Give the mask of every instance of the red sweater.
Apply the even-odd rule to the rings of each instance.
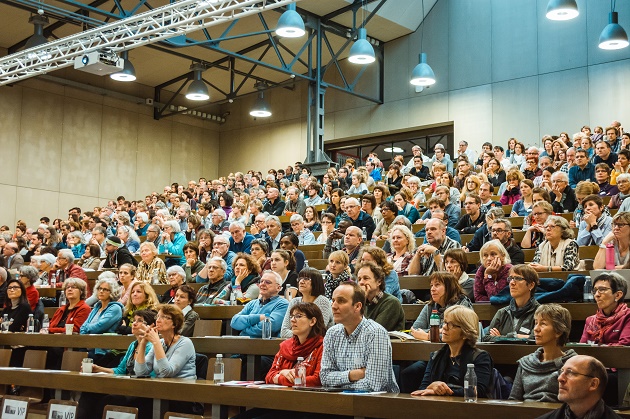
[[[323,352],[323,337],[315,337],[307,339],[306,344],[312,339],[316,339],[320,342],[311,353],[304,356],[306,369],[306,386],[313,387],[321,386],[320,375],[321,360]],[[297,362],[286,358],[283,354],[291,353],[294,346],[294,337],[283,341],[280,345],[280,350],[276,355],[271,368],[266,376],[266,382],[270,384],[274,384],[273,378],[283,369],[291,369],[296,367]],[[284,376],[280,375],[278,379],[278,384],[286,386],[294,386]],[[293,356],[290,358],[297,358]]]
[[[65,333],[65,324],[72,324],[74,325],[73,332],[78,334],[82,325],[87,319],[91,311],[91,309],[85,301],[81,300],[73,309],[68,312],[65,323],[60,325],[61,320],[65,311],[68,309],[68,305],[59,308],[54,314],[49,327],[49,333]]]
[[[30,306],[32,311],[34,312],[39,300],[39,293],[35,286],[34,285],[30,285],[30,286],[26,288],[26,295]]]

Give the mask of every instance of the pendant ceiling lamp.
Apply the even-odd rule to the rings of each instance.
[[[577,4],[575,0],[549,0],[547,7],[546,17],[551,20],[569,20],[575,18],[579,15],[579,12]]]

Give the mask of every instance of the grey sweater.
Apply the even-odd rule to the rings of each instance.
[[[535,352],[522,358],[518,362],[518,368],[509,399],[530,401],[547,402],[558,402],[557,396],[559,388],[558,383],[558,371],[568,359],[578,354],[573,349],[569,349],[562,357],[546,362],[542,362],[543,348],[538,348]]]

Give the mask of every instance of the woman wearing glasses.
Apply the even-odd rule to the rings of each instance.
[[[592,343],[600,345],[619,346],[626,346],[630,345],[630,311],[627,305],[623,301],[627,291],[627,285],[625,280],[618,274],[611,272],[601,274],[593,280],[593,294],[597,307],[597,313],[587,318],[583,334],[580,340],[581,343]]]
[[[307,267],[300,272],[298,280],[298,296],[289,302],[289,306],[281,327],[280,337],[287,338],[293,336],[291,317],[292,308],[303,303],[314,303],[319,309],[323,318],[323,324],[326,329],[333,325],[333,320],[331,302],[325,295],[324,281],[320,272],[316,269]]]
[[[518,367],[509,399],[529,401],[548,402],[558,402],[558,379],[559,371],[567,360],[577,354],[572,348],[563,352],[563,346],[568,342],[571,325],[571,316],[569,311],[558,304],[545,304],[538,307],[534,314],[535,322],[533,333],[537,345],[542,346],[533,353],[518,360]]]
[[[85,302],[87,287],[86,282],[81,279],[72,277],[65,280],[63,284],[63,291],[66,297],[67,304],[58,308],[55,312],[50,322],[48,333],[66,333],[65,325],[73,324],[73,333],[79,333],[82,325],[86,320],[90,314],[90,306]]]
[[[488,353],[475,347],[477,341],[479,320],[477,315],[472,309],[459,305],[448,308],[444,313],[444,322],[441,329],[442,341],[446,344],[439,350],[432,353],[421,384],[419,389],[411,393],[412,396],[426,396],[433,395],[462,397],[464,393],[463,385],[468,364],[474,364],[474,368],[477,378],[477,391],[479,397],[488,397],[487,391],[491,383],[493,363]]]
[[[25,287],[23,283],[19,280],[14,278],[7,279],[6,298],[4,308],[2,312],[2,316],[7,315],[8,318],[13,320],[8,327],[8,332],[22,332],[26,331],[26,326],[29,314],[32,314]]]
[[[606,269],[606,248],[609,243],[613,245],[615,261],[614,259],[615,269],[622,269],[630,263],[630,253],[629,249],[630,243],[630,212],[619,212],[613,217],[612,224],[612,232],[606,235],[602,241],[599,249],[593,264],[593,269]]]
[[[579,246],[600,245],[604,237],[612,232],[612,218],[604,210],[605,206],[601,197],[594,194],[585,197],[582,203],[584,210],[584,214],[580,223],[578,233],[577,242]]]
[[[532,206],[531,219],[530,225],[525,233],[521,242],[521,248],[526,249],[537,247],[539,245],[545,240],[545,230],[544,225],[548,217],[553,214],[553,207],[548,201],[538,201]]]
[[[535,290],[539,282],[538,273],[527,265],[521,265],[516,265],[511,268],[507,279],[511,297],[509,305],[498,310],[491,321],[488,334],[483,337],[483,341],[490,342],[502,337],[532,338],[534,335],[534,313],[540,304],[534,299]]]
[[[578,244],[573,238],[573,230],[571,229],[567,220],[558,216],[549,216],[545,224],[545,240],[538,246],[530,266],[538,272],[567,271],[575,270],[579,263]]]

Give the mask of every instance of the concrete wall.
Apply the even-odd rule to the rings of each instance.
[[[157,121],[153,119],[151,108],[33,79],[14,86],[0,88],[0,147],[2,158],[0,173],[0,224],[9,225],[13,231],[16,219],[23,219],[31,226],[37,224],[41,216],[67,218],[67,210],[75,205],[88,210],[122,194],[129,199],[142,198],[152,191],[162,191],[164,186],[174,181],[183,182],[203,176],[218,177],[218,159],[219,136],[214,125],[184,116]]]
[[[440,0],[425,20],[423,36],[422,30],[385,44],[385,103],[379,106],[330,89],[326,95],[326,139],[336,139],[449,121],[454,122],[456,140],[465,139],[478,150],[485,140],[505,145],[509,137],[515,137],[527,144],[538,144],[544,134],[576,133],[583,124],[607,126],[613,119],[627,120],[630,104],[630,48],[616,51],[604,51],[597,47],[599,34],[608,22],[609,2],[578,0],[580,15],[574,20],[562,22],[549,21],[545,16],[548,0]],[[297,100],[306,96],[303,89],[294,95],[272,93],[273,116],[267,121],[254,121],[248,117],[227,123],[221,131],[221,157],[226,149],[238,151],[238,162],[222,158],[220,173],[248,168],[262,169],[283,167],[305,157],[305,103]],[[408,82],[421,50],[421,45],[436,75],[437,84],[419,94]],[[621,25],[630,31],[630,2],[616,2]],[[287,100],[293,101],[291,109],[287,109]],[[369,84],[369,78],[362,83]]]

